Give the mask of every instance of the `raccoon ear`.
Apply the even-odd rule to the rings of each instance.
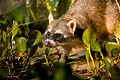
[[[73,36],[76,29],[76,21],[73,19],[67,23],[67,26],[71,34],[72,32]]]
[[[52,15],[53,14],[49,14],[48,19],[49,21],[49,25],[53,20],[54,22],[54,19]]]

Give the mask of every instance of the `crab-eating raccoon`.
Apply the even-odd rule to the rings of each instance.
[[[45,38],[46,38],[44,42],[45,45],[50,47],[54,47],[59,46],[59,44],[67,40],[65,40],[65,39],[71,36],[75,36],[76,35],[75,33],[79,28],[80,32],[77,32],[81,34],[82,34],[84,30],[88,29],[89,28],[93,30],[96,34],[98,39],[106,39],[110,36],[113,35],[114,29],[114,28],[116,24],[120,19],[120,15],[118,5],[116,4],[116,0],[74,0],[73,4],[70,7],[64,16],[60,17],[59,19],[53,20],[53,18],[50,14],[49,19],[49,24],[44,34]],[[120,3],[120,1],[118,0],[118,3]],[[69,51],[68,52],[69,54]]]

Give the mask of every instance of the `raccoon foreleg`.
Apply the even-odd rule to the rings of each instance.
[[[59,52],[59,56],[58,61],[61,62],[66,62],[68,57],[67,52],[62,46],[58,46],[60,47],[57,47],[57,49]]]

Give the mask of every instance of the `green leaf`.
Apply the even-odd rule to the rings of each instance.
[[[18,52],[24,52],[26,49],[26,38],[22,37],[19,37],[16,41],[16,47]]]
[[[91,29],[86,29],[84,32],[82,37],[83,41],[87,47],[91,47],[94,42],[96,41],[96,37],[95,33],[90,30]]]
[[[115,27],[114,29],[114,33],[116,37],[120,39],[120,20]]]
[[[14,19],[12,29],[12,41],[13,39],[18,32],[19,29],[18,24]]]
[[[36,37],[35,41],[33,45],[37,45],[41,40],[42,39],[42,35],[40,31],[36,30],[34,32],[36,36]]]
[[[89,50],[89,48],[85,48],[85,52],[86,52],[85,56],[87,61],[91,60],[90,59]]]
[[[42,39],[42,35],[40,31],[36,30],[32,33],[34,33],[36,37],[35,41],[33,45],[36,45],[40,43]]]
[[[0,24],[5,24],[6,22],[6,20],[0,20]]]
[[[24,10],[22,8],[18,8],[16,9],[12,12],[12,16],[14,16],[16,20],[22,23],[25,15]]]
[[[42,35],[40,31],[36,30],[35,30],[31,32],[29,37],[28,39],[27,46],[29,47],[33,47],[31,46],[37,45],[41,42],[42,38]]]
[[[113,42],[107,42],[105,45],[105,47],[110,57],[111,55],[112,57],[111,51],[116,48],[120,48],[120,47],[117,43]]]
[[[69,65],[64,63],[59,63],[55,65],[55,71],[53,75],[54,76],[53,79],[50,80],[78,80],[78,79],[72,79],[73,76],[72,76],[72,74],[71,74],[72,72],[71,72],[71,69]],[[80,79],[79,80],[80,80]]]
[[[111,50],[112,57],[113,57],[117,56],[120,52],[120,48],[115,48]]]
[[[110,59],[109,58],[105,58],[104,60],[106,68],[107,68],[107,71],[108,73],[111,66]]]
[[[101,51],[101,47],[99,42],[98,41],[94,41],[96,42],[92,45],[92,50],[95,51],[100,52]]]
[[[2,37],[4,42],[6,42],[7,38],[6,32],[3,30],[2,31]]]

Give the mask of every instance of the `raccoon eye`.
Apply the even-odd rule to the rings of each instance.
[[[51,37],[50,36],[50,32],[47,32],[46,37],[47,38]]]
[[[63,34],[55,34],[54,37],[54,41],[58,42],[62,42],[64,38]]]

